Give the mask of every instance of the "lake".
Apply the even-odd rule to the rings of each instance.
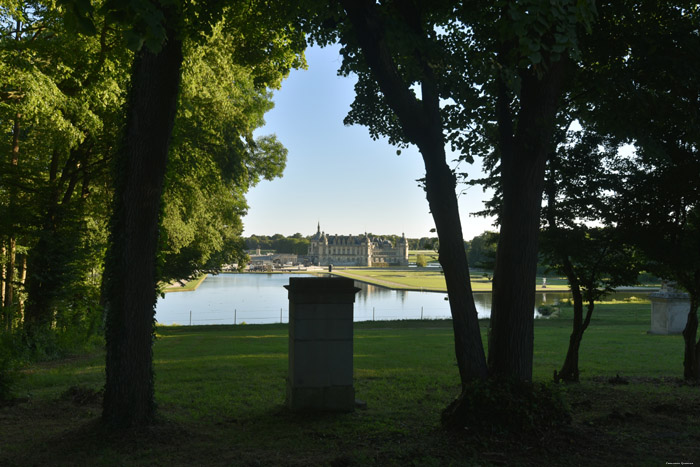
[[[251,324],[288,322],[288,301],[287,290],[282,286],[289,285],[289,277],[303,277],[298,274],[228,274],[208,275],[195,292],[172,292],[158,299],[156,307],[156,319],[159,324],[199,325],[204,324]],[[354,321],[410,319],[439,319],[450,318],[449,304],[444,293],[393,290],[357,282],[356,286],[362,289],[357,293],[354,308]],[[490,317],[491,293],[474,293],[479,318]],[[536,293],[537,306],[552,304],[557,300],[571,297],[567,292]],[[649,292],[616,293],[614,299],[621,300],[635,295],[640,296]]]

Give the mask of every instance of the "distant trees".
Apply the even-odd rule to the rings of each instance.
[[[409,250],[434,250],[438,242],[437,237],[423,237],[419,238],[414,239],[410,238],[407,239],[409,246]]]
[[[245,239],[245,245],[248,250],[254,250],[258,248],[262,250],[273,250],[278,253],[287,253],[291,254],[304,255],[308,254],[308,249],[310,242],[309,237],[303,237],[299,232],[290,237],[286,237],[280,234],[276,234],[272,236],[263,236],[253,235]]]
[[[496,256],[496,252],[498,240],[498,233],[489,231],[487,231],[474,237],[468,242],[467,255],[469,263],[474,267],[486,269],[491,271],[494,269]]]
[[[258,248],[262,250],[273,250],[278,253],[287,253],[301,255],[307,255],[310,242],[310,236],[303,237],[301,233],[296,233],[288,238],[281,234],[276,234],[272,236],[252,235],[245,239],[245,245],[248,250],[254,250]],[[413,239],[407,238],[409,245],[409,250],[414,250],[433,249],[434,245],[438,240],[435,238],[424,237],[419,239]],[[379,237],[391,241],[393,245],[397,245],[402,238],[401,234],[376,235],[368,232],[369,237],[375,238]]]

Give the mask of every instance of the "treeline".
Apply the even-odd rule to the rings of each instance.
[[[244,239],[247,250],[254,250],[258,249],[265,250],[273,250],[278,253],[284,253],[300,255],[307,255],[311,236],[303,237],[300,233],[296,233],[288,238],[280,234],[276,234],[272,236],[257,235],[253,235]]]
[[[275,234],[271,236],[257,235],[252,235],[244,239],[246,249],[251,250],[273,250],[278,253],[287,253],[291,254],[304,255],[308,254],[308,249],[312,236],[304,236],[300,233],[296,233],[291,236],[285,236],[281,234]],[[423,237],[421,238],[407,238],[410,250],[423,250],[435,248],[438,244],[437,237]],[[402,235],[376,235],[369,233],[370,238],[383,238],[390,241],[395,245],[402,239]]]

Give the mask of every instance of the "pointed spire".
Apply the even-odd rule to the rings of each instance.
[[[321,234],[319,233],[321,232],[320,230],[320,221],[318,221],[317,229],[317,233]]]

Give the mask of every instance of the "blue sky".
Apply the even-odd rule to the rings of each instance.
[[[431,236],[430,230],[434,225],[424,193],[415,180],[424,176],[424,167],[419,151],[414,147],[405,148],[398,157],[395,149],[386,140],[372,141],[365,126],[343,126],[343,120],[354,97],[354,78],[338,77],[337,72],[341,60],[336,46],[322,49],[313,46],[306,51],[308,70],[294,70],[274,95],[275,108],[266,115],[266,125],[255,134],[275,134],[288,150],[287,166],[281,179],[261,182],[248,193],[249,213],[244,219],[244,235],[271,235],[277,233],[291,235],[297,232],[307,235],[315,233],[318,221],[325,232],[344,235],[371,232],[378,234],[404,234],[412,238]],[[467,240],[486,230],[493,230],[490,219],[474,217],[468,214],[481,209],[484,196],[480,188],[473,187],[458,197],[464,235]],[[469,166],[464,164],[459,169],[475,175],[480,171],[479,165]]]

